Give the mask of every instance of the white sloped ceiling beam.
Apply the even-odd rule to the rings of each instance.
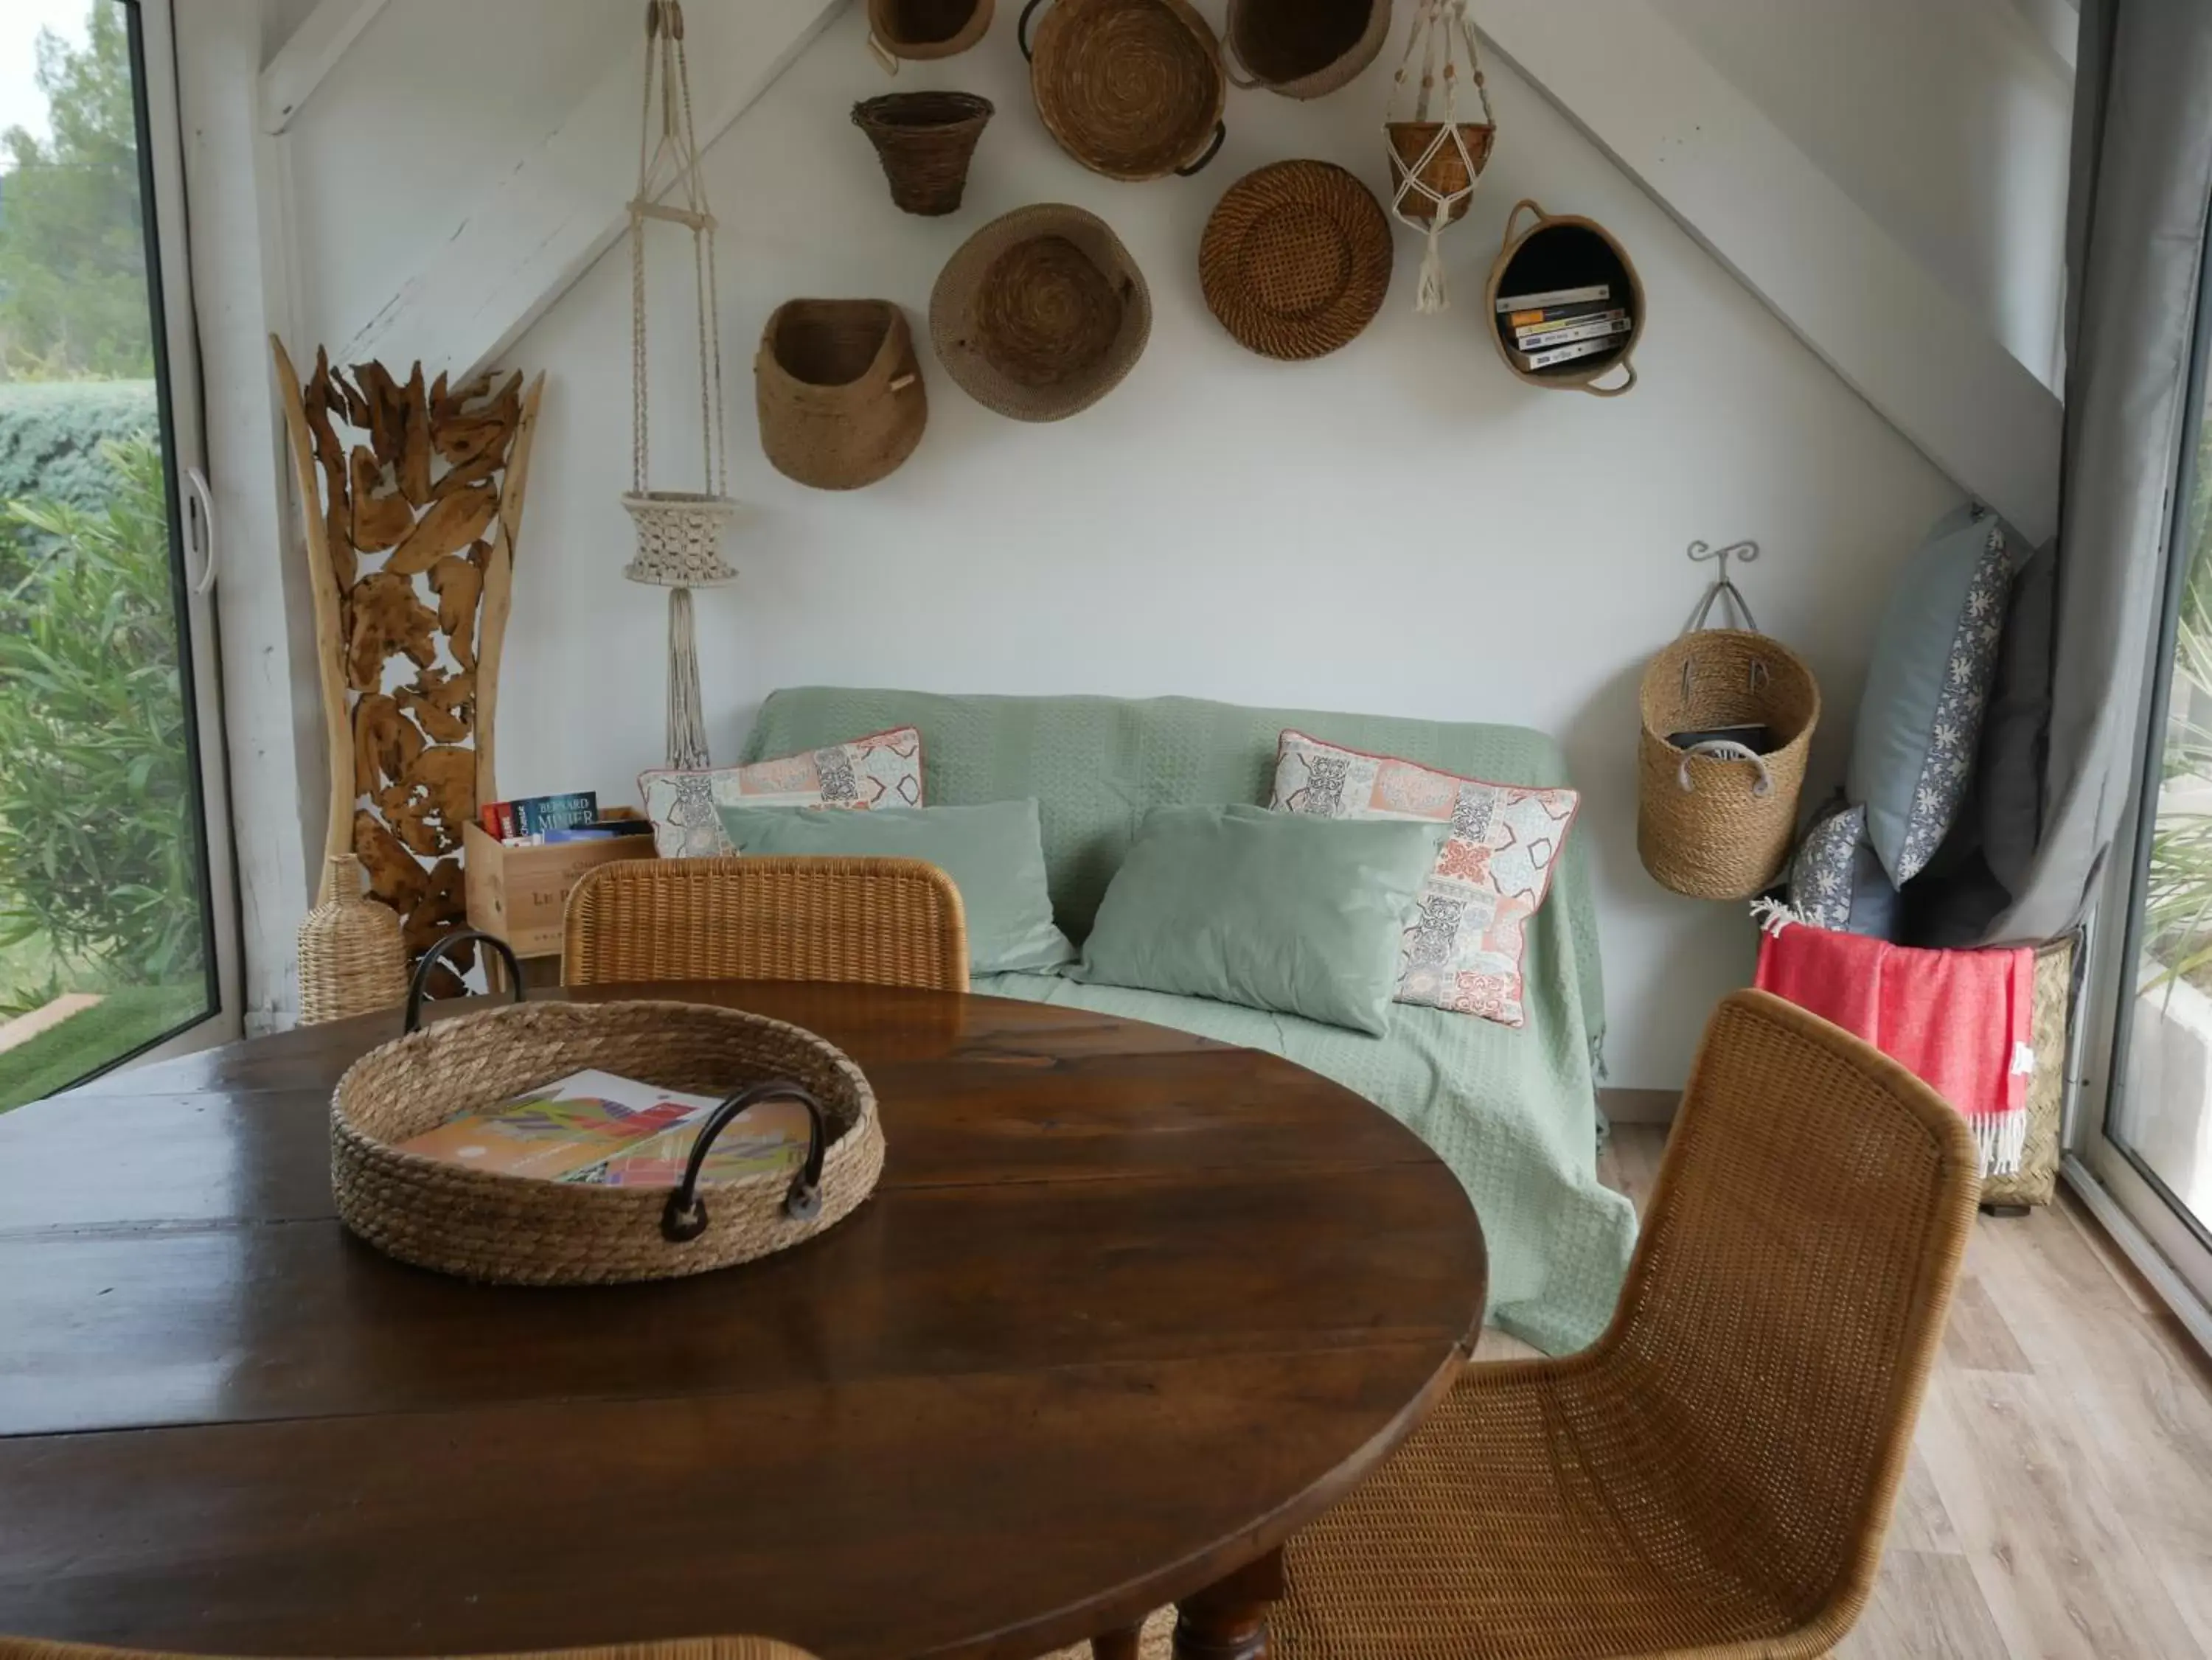
[[[628,200],[635,186],[644,36],[642,29],[538,148],[517,161],[438,244],[436,252],[370,315],[343,332],[333,361],[417,361],[461,379],[495,361],[623,234]],[[743,4],[693,5],[684,11],[692,86],[702,94],[696,125],[703,153],[828,24],[844,0],[745,0]]]
[[[1557,0],[1476,0],[1477,23],[1497,51],[1562,111],[1826,363],[1946,474],[2039,546],[2056,530],[2059,400],[2004,347],[1986,324],[1799,148],[1646,0],[1609,0],[1602,6],[1562,4]]]
[[[270,135],[283,131],[345,53],[386,4],[388,0],[320,0],[261,71],[258,93],[261,130]]]

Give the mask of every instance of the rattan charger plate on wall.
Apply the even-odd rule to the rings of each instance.
[[[421,975],[408,1009],[409,1034],[367,1053],[342,1076],[331,1102],[331,1183],[339,1217],[349,1230],[386,1254],[417,1266],[481,1282],[538,1285],[608,1284],[672,1278],[720,1269],[789,1247],[835,1226],[873,1192],[885,1155],[874,1094],[860,1069],[828,1041],[791,1024],[735,1009],[672,1002],[540,1003],[462,1016],[416,1031]],[[757,1086],[807,1100],[817,1127],[806,1163],[795,1176],[785,1170],[700,1185],[701,1146],[678,1189],[597,1185],[494,1172],[398,1150],[398,1146],[469,1109],[493,1105],[584,1069],[598,1069],[669,1089],[726,1096],[722,1111],[703,1121],[698,1141],[709,1142],[720,1118]],[[519,966],[489,936],[459,934],[499,948],[520,991]]]
[[[1345,168],[1319,161],[1293,160],[1265,166],[1242,178],[1226,191],[1208,221],[1200,248],[1200,285],[1208,306],[1233,337],[1255,353],[1292,361],[1321,356],[1350,343],[1377,315],[1389,287],[1394,256],[1389,219],[1367,188]]]

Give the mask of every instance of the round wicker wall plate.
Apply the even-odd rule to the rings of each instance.
[[[803,484],[823,489],[851,489],[874,483],[896,470],[919,444],[927,422],[927,403],[908,324],[899,306],[886,300],[796,299],[779,306],[766,323],[755,362],[757,420],[763,452],[777,470]]]
[[[1067,204],[1044,203],[1015,210],[979,229],[947,262],[933,289],[930,311],[931,336],[945,372],[982,405],[1015,419],[1044,422],[1066,418],[1097,403],[1126,376],[1144,349],[1151,328],[1151,301],[1143,276],[1111,229],[1094,215]]]
[[[528,1004],[447,1020],[371,1051],[343,1075],[331,1102],[332,1184],[340,1220],[358,1237],[400,1261],[477,1281],[538,1286],[618,1283],[683,1276],[728,1266],[787,1248],[831,1227],[869,1197],[879,1176],[885,1152],[872,1092],[859,1068],[831,1044],[793,1025],[733,1009],[666,1002]],[[694,1206],[680,1206],[681,1190],[562,1182],[477,1170],[394,1149],[465,1109],[492,1104],[588,1067],[677,1090],[723,1094],[772,1079],[793,1080],[818,1102],[825,1147],[812,1197],[802,1202],[799,1179],[784,1171],[698,1186]]]
[[[1297,159],[1265,166],[1242,178],[1225,192],[1207,222],[1199,252],[1200,276],[1206,304],[1232,336],[1253,352],[1283,360],[1308,360],[1336,350],[1357,336],[1378,313],[1389,286],[1394,257],[1389,221],[1370,191],[1350,172],[1328,162]]]
[[[1030,85],[1041,119],[1063,148],[1085,167],[1109,178],[1133,183],[1198,172],[1218,153],[1226,131],[1221,118],[1227,89],[1218,42],[1204,19],[1184,0],[1055,0],[1030,40],[1030,23],[1044,0],[1029,0],[1018,28],[1018,42],[1031,60]]]

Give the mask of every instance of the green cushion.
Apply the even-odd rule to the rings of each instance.
[[[1089,982],[1191,995],[1288,1014],[1380,1035],[1396,984],[1401,939],[1423,879],[1436,859],[1442,827],[1421,821],[1334,820],[1234,804],[1159,808],[1148,815],[1101,905],[1076,978]]]
[[[725,832],[741,854],[912,857],[943,868],[959,888],[965,910],[971,968],[975,973],[1053,968],[1074,960],[1074,949],[1054,922],[1047,886],[1037,803],[1033,798],[975,805],[836,812],[791,807],[718,806]]]

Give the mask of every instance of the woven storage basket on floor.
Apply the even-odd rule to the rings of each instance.
[[[897,469],[920,442],[927,420],[927,397],[907,320],[898,306],[884,300],[799,299],[781,305],[767,321],[755,361],[757,409],[763,451],[777,470],[805,485],[835,491],[874,483]]]
[[[384,1045],[357,1061],[341,1078],[331,1103],[332,1186],[341,1221],[362,1239],[402,1261],[477,1281],[544,1285],[616,1283],[681,1276],[727,1266],[791,1246],[835,1225],[871,1194],[885,1154],[872,1092],[858,1067],[827,1041],[790,1024],[738,1010],[668,1001],[530,1004],[454,1018]],[[597,1069],[676,1090],[725,1095],[774,1077],[797,1081],[822,1105],[827,1142],[814,1214],[801,1218],[787,1207],[793,1178],[781,1171],[703,1186],[704,1231],[678,1239],[663,1230],[669,1189],[598,1185],[494,1173],[394,1150],[396,1146],[472,1107],[487,1106],[583,1069]]]
[[[1207,222],[1198,255],[1202,290],[1209,307],[1233,337],[1255,353],[1285,360],[1310,359],[1336,350],[1358,336],[1379,312],[1390,282],[1394,254],[1389,220],[1368,189],[1346,170],[1328,162],[1299,160],[1275,163],[1247,174],[1226,191]]]
[[[957,211],[962,202],[970,157],[994,107],[988,99],[961,92],[915,92],[880,95],[854,105],[851,118],[874,145],[896,207],[911,214],[935,217]]]
[[[1226,132],[1221,120],[1226,83],[1215,38],[1202,17],[1184,0],[1056,0],[1030,41],[1030,21],[1045,0],[1029,0],[1018,30],[1018,42],[1031,60],[1030,85],[1041,119],[1061,147],[1083,166],[1109,177],[1131,183],[1196,173],[1217,154]]]
[[[1985,1176],[1980,1190],[1983,1205],[2001,1208],[2046,1205],[2052,1202],[2060,1160],[2075,945],[2070,936],[2039,948],[2034,963],[2032,1038],[2035,1064],[2027,1091],[2027,1127],[2021,1166],[2016,1174]]]
[[[872,46],[890,61],[885,66],[896,72],[896,60],[933,60],[963,52],[978,43],[987,33],[994,13],[994,0],[868,0],[869,37]]]
[[[1389,0],[1228,0],[1224,44],[1251,78],[1235,82],[1302,100],[1316,98],[1342,88],[1362,73],[1378,54],[1389,30],[1392,9]]]
[[[363,894],[363,867],[356,856],[347,854],[327,857],[320,898],[301,923],[297,935],[297,965],[302,1025],[323,1023],[397,1006],[406,999],[409,980],[408,956],[398,916],[388,906]]]
[[[1732,900],[1753,897],[1771,884],[1783,869],[1793,838],[1809,743],[1820,714],[1820,692],[1809,669],[1796,654],[1769,636],[1741,630],[1703,628],[1680,636],[1650,661],[1640,688],[1638,850],[1648,872],[1665,887],[1692,897]],[[1773,744],[1757,761],[1694,754],[1669,742],[1671,734],[1748,724],[1766,726]]]

